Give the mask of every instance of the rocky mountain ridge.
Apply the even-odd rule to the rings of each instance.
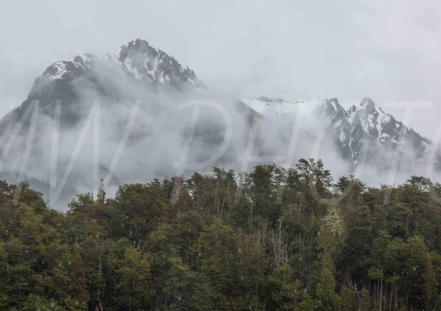
[[[290,101],[278,98],[272,99],[265,97],[241,99],[241,102],[257,113],[269,119],[276,120],[295,120],[299,114],[307,114],[324,122],[327,130],[333,134],[335,143],[343,158],[349,160],[355,166],[359,165],[361,160],[370,154],[376,152],[379,147],[388,150],[397,150],[401,152],[406,152],[406,148],[411,148],[417,159],[422,159],[427,157],[433,145],[431,141],[397,120],[391,115],[386,113],[369,98],[362,99],[358,105],[352,105],[346,109],[340,104],[337,98]]]

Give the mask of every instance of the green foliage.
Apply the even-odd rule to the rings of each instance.
[[[150,305],[146,302],[150,301],[152,291],[151,278],[151,260],[148,255],[133,247],[130,247],[125,250],[124,257],[119,268],[115,271],[119,276],[119,281],[117,288],[120,293],[120,305],[126,307],[130,310],[145,309]]]
[[[194,174],[188,179],[179,177],[143,184],[122,185],[113,198],[107,198],[104,186],[99,187],[96,198],[91,194],[79,194],[70,204],[67,213],[60,213],[47,208],[40,194],[30,189],[27,184],[11,185],[0,181],[0,310],[95,310],[99,304],[106,310],[292,310],[297,311],[414,310],[441,310],[441,208],[432,198],[441,195],[441,186],[421,177],[413,177],[398,187],[369,188],[352,176],[340,178],[335,184],[321,161],[301,159],[296,168],[286,169],[273,165],[258,165],[250,172],[238,174],[215,167],[210,175]]]

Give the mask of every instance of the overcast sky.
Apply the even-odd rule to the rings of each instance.
[[[412,114],[411,125],[430,139],[439,123],[441,112],[441,5],[439,1],[392,0],[296,1],[223,0],[219,1],[195,0],[128,1],[114,0],[78,0],[74,1],[54,0],[2,0],[0,6],[0,116],[24,101],[35,78],[49,65],[57,60],[65,59],[82,52],[102,53],[115,51],[121,45],[136,38],[141,38],[162,49],[193,69],[201,79],[242,96],[273,96],[289,98],[338,97],[342,102],[368,96],[382,106],[403,102],[410,103],[414,101],[432,104],[432,108],[419,108]],[[401,116],[396,108],[385,107],[386,111]]]

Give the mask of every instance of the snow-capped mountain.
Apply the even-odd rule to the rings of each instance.
[[[239,100],[222,97],[206,88],[193,71],[166,53],[151,46],[148,42],[138,39],[122,46],[115,54],[101,56],[82,54],[68,60],[55,62],[37,78],[26,100],[0,121],[0,177],[14,183],[24,179],[30,181],[32,186],[45,194],[45,198],[56,200],[58,195],[65,202],[72,199],[69,195],[97,188],[98,178],[105,178],[114,186],[127,182],[143,182],[152,178],[183,174],[177,167],[185,151],[187,135],[191,134],[191,149],[188,145],[188,163],[205,163],[202,169],[210,169],[214,166],[237,169],[243,169],[243,154],[250,144],[254,144],[250,151],[259,158],[278,159],[290,143],[293,122],[302,122],[298,143],[302,145],[292,158],[309,157],[321,158],[328,164],[333,157],[354,169],[366,160],[374,167],[381,170],[395,160],[388,157],[395,151],[402,166],[406,168],[416,160],[426,158],[433,146],[431,142],[386,113],[369,99],[362,100],[358,105],[344,108],[337,99],[289,100],[262,97]],[[222,109],[201,110],[198,120],[194,120],[194,115],[180,106],[187,99],[198,101],[201,97],[221,103]],[[256,116],[265,120],[255,134],[249,122]],[[323,143],[316,149],[314,137],[319,137]],[[210,157],[220,150],[222,154],[212,162]],[[227,117],[219,116],[219,111],[229,112]],[[99,101],[99,113],[93,109]],[[195,128],[189,131],[189,124],[193,124]],[[224,146],[225,136],[229,142]],[[320,149],[317,154],[310,151]]]
[[[112,77],[120,83],[122,77],[130,83],[135,82],[141,88],[162,89],[181,90],[202,87],[202,83],[191,69],[182,65],[174,58],[161,50],[154,48],[146,41],[138,39],[122,46],[117,53],[100,56],[86,53],[76,56],[69,60],[59,61],[51,65],[36,79],[27,99],[0,121],[0,129],[5,129],[18,121],[27,108],[31,108],[38,102],[40,111],[52,117],[56,102],[61,103],[61,114],[62,126],[71,126],[77,123],[81,118],[77,104],[81,101],[85,88],[92,90],[101,96],[113,99],[119,96],[115,91],[115,86]]]
[[[138,80],[143,80],[149,82],[153,82],[156,84],[166,84],[171,85],[177,88],[201,86],[201,83],[191,69],[186,66],[183,66],[171,56],[164,52],[149,45],[147,41],[138,39],[127,44],[128,45],[122,46],[118,54],[118,60],[122,65],[123,69],[134,78]]]
[[[83,54],[75,57],[71,60],[59,61],[53,64],[47,68],[44,72],[42,76],[43,78],[51,81],[62,80],[71,80],[75,78],[85,74],[88,72],[93,70],[94,66],[95,56],[91,54]]]
[[[282,99],[270,99],[265,97],[241,99],[241,102],[260,115],[271,120],[295,120],[300,114],[308,115],[310,119],[314,119],[322,121],[327,131],[332,134],[335,143],[343,158],[349,160],[355,166],[359,165],[360,160],[372,157],[378,160],[378,147],[386,151],[396,150],[399,158],[403,153],[411,153],[417,159],[425,159],[432,147],[432,142],[397,120],[391,115],[386,113],[369,98],[365,98],[357,105],[353,105],[346,109],[342,106],[336,98],[291,101]]]
[[[413,152],[417,160],[426,157],[432,145],[430,140],[422,136],[396,119],[391,115],[386,113],[369,98],[365,98],[360,102],[358,106],[352,105],[348,110],[344,110],[337,99],[331,99],[326,101],[325,111],[331,121],[330,124],[337,137],[337,142],[343,154],[343,156],[352,160],[354,164],[358,164],[363,154],[363,150],[366,153],[375,152],[374,146],[380,145],[388,149],[395,149],[401,146],[404,147],[402,152]]]
[[[200,86],[201,84],[194,72],[189,68],[180,64],[176,59],[161,50],[151,46],[146,40],[137,39],[121,47],[116,54],[108,54],[102,58],[87,53],[79,55],[70,60],[58,61],[47,68],[41,77],[50,81],[63,80],[71,80],[96,70],[96,63],[99,62],[103,63],[107,62],[119,65],[120,69],[133,78],[138,80],[161,85],[169,85],[178,88],[193,86]]]
[[[0,122],[0,177],[14,183],[24,179],[30,181],[34,187],[44,193],[48,194],[50,175],[57,176],[54,180],[59,180],[65,173],[70,176],[63,186],[63,190],[72,193],[80,191],[77,187],[90,182],[91,168],[88,155],[86,160],[76,160],[76,167],[72,162],[72,169],[66,173],[66,169],[80,136],[82,127],[87,129],[87,122],[94,113],[92,108],[97,101],[100,103],[101,119],[100,129],[101,149],[104,144],[109,148],[108,155],[112,156],[130,117],[131,110],[137,101],[141,102],[136,122],[127,139],[133,145],[155,130],[159,130],[157,125],[150,125],[155,121],[162,122],[162,116],[173,110],[174,98],[180,98],[196,89],[204,89],[203,85],[194,72],[163,51],[152,46],[146,41],[138,39],[121,46],[115,54],[107,54],[101,56],[85,53],[68,60],[58,61],[49,66],[36,80],[25,101],[7,114]],[[98,173],[102,178],[109,171],[110,161],[104,160],[106,156],[102,151],[98,164]],[[55,152],[53,140],[54,133],[59,137],[56,158],[56,172],[51,173],[51,152]],[[176,136],[180,136],[186,123],[183,120],[181,125],[175,126]],[[85,137],[82,149],[84,154],[88,153],[87,141],[89,137]],[[141,151],[138,157],[143,158],[146,151]],[[118,178],[114,173],[112,180]],[[74,157],[81,158],[80,154]],[[138,167],[135,171],[141,171]],[[162,159],[166,157],[157,156]]]

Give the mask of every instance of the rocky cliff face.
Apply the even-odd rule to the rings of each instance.
[[[395,150],[399,153],[407,152],[414,154],[416,159],[422,159],[427,156],[432,144],[430,140],[422,136],[396,119],[391,115],[386,113],[369,98],[365,98],[360,102],[358,106],[353,105],[346,110],[340,105],[337,99],[331,99],[326,101],[324,109],[329,120],[329,124],[336,136],[336,142],[344,157],[352,161],[353,165],[358,165],[363,156],[375,156],[379,147],[388,151]]]
[[[425,159],[432,147],[432,142],[397,120],[391,115],[386,113],[369,98],[365,98],[358,104],[345,109],[336,98],[322,100],[318,99],[303,101],[291,101],[280,99],[271,99],[264,97],[252,99],[243,99],[242,103],[257,113],[269,119],[288,119],[295,120],[298,114],[307,114],[311,117],[323,122],[323,126],[333,139],[342,157],[351,162],[355,168],[362,161],[375,162],[375,158],[381,162],[378,152],[397,152],[397,159],[403,155],[412,153],[412,159]],[[384,163],[378,163],[381,167]]]
[[[195,89],[204,88],[194,71],[180,64],[175,58],[152,46],[146,41],[138,39],[121,46],[117,53],[100,56],[89,54],[78,55],[68,60],[58,61],[51,65],[37,78],[25,101],[10,112],[0,122],[0,177],[14,183],[24,179],[30,181],[35,188],[47,195],[49,186],[50,175],[56,176],[58,181],[65,172],[81,132],[91,113],[95,101],[99,100],[102,114],[101,135],[106,144],[116,146],[125,128],[132,104],[141,98],[144,108],[128,139],[128,143],[133,143],[152,132],[147,123],[155,116],[149,114],[149,109],[153,109],[155,114],[161,116],[171,110],[170,105],[158,105],[162,99],[161,94],[184,94]],[[90,164],[77,160],[69,173],[70,177],[62,188],[67,194],[80,191],[77,186],[89,183],[91,168]],[[56,171],[51,173],[51,157],[54,135],[58,138],[59,144]],[[102,178],[109,171],[109,163],[103,160],[101,153],[99,161],[99,174]],[[88,153],[87,143],[82,148],[82,152]],[[144,152],[139,152],[139,159],[145,156]],[[162,109],[162,114],[157,111]]]
[[[8,128],[20,120],[26,110],[39,102],[39,111],[52,117],[57,101],[61,106],[61,124],[65,127],[75,125],[82,117],[78,104],[79,105],[85,92],[94,92],[102,98],[116,99],[120,97],[114,84],[126,80],[128,84],[135,83],[141,88],[150,88],[153,92],[159,88],[166,88],[178,91],[195,88],[202,87],[201,83],[194,72],[189,68],[180,64],[176,59],[164,52],[151,46],[147,41],[137,39],[122,46],[115,55],[108,54],[103,57],[99,57],[92,54],[81,54],[69,60],[59,61],[49,66],[35,81],[34,85],[25,101],[0,121],[0,130]]]

